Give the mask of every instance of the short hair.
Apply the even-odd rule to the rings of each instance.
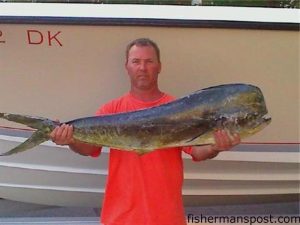
[[[143,47],[148,46],[153,47],[156,53],[156,55],[159,63],[160,61],[160,50],[158,46],[155,42],[148,38],[139,38],[132,41],[127,45],[126,50],[126,64],[128,61],[128,57],[130,49],[135,45],[136,46],[141,46]]]

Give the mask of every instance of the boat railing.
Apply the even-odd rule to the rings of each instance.
[[[280,0],[276,1],[264,0],[255,1],[249,0],[242,0],[244,1],[238,0],[0,0],[0,2],[25,3],[79,3],[102,4],[137,4],[160,5],[181,5],[185,6],[189,5],[200,6],[227,6],[250,7],[257,7],[278,8],[300,8],[300,0]]]

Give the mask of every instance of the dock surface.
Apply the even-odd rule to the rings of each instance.
[[[100,225],[99,220],[100,212],[100,208],[69,207],[45,206],[46,205],[31,204],[0,199],[0,225],[22,225],[26,224],[35,225]],[[223,221],[212,223],[204,220],[201,222],[198,221],[201,216],[204,217],[216,218],[222,216],[238,217],[239,216],[251,216],[260,217],[272,215],[273,217],[284,216],[291,218],[296,217],[300,218],[300,210],[299,201],[294,201],[292,202],[286,202],[263,204],[233,205],[206,206],[198,207],[187,207],[185,208],[188,225],[194,225],[199,224],[203,225],[214,224],[226,225],[233,224],[250,224],[248,223],[227,223]],[[280,223],[283,224],[298,224],[295,220],[288,223]],[[263,224],[258,222],[256,223],[252,223],[253,225],[258,224]],[[275,224],[271,222],[269,223],[262,223],[265,224]]]

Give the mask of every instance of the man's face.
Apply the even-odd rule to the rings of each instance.
[[[152,46],[137,46],[135,45],[130,48],[128,55],[128,58],[125,66],[131,81],[131,85],[135,88],[143,90],[147,90],[152,88],[157,85],[158,75],[161,70],[161,64],[158,60],[155,50]]]

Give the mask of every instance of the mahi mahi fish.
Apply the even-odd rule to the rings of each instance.
[[[129,151],[133,151],[141,155],[152,151],[158,149],[173,147],[214,144],[214,138],[213,133],[218,129],[225,129],[232,133],[239,133],[240,137],[244,138],[252,135],[263,129],[266,125],[270,123],[271,119],[268,113],[262,92],[258,87],[247,84],[226,84],[203,89],[169,103],[154,107],[130,112],[90,117],[81,118],[66,122],[65,124],[73,125],[73,136],[75,140],[97,146],[106,146]],[[21,152],[34,147],[49,139],[49,135],[54,128],[61,123],[45,118],[5,113],[0,113],[0,118],[19,123],[24,124],[36,130],[29,139],[1,156],[5,156]]]

